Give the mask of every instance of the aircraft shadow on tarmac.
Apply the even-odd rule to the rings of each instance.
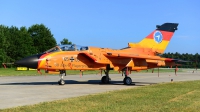
[[[65,80],[65,84],[66,83],[65,85],[70,85],[79,84],[84,84],[99,85],[116,85],[131,86],[142,86],[156,84],[158,83],[146,82],[132,82],[132,84],[130,85],[124,85],[122,81],[110,81],[110,83],[108,84],[104,84],[100,82],[102,81],[98,80],[93,80],[83,81],[69,80]],[[4,83],[0,84],[1,85],[58,85],[58,83],[56,82],[13,82],[15,83],[9,82],[11,83],[7,82],[9,83]]]

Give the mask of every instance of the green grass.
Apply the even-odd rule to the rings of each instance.
[[[163,112],[180,112],[178,111],[185,112],[198,112],[200,108],[200,81],[187,81],[189,82],[184,82],[166,83],[147,86],[123,90],[114,91],[110,92],[92,95],[84,96],[49,102],[42,103],[33,105],[1,110],[3,112],[63,112],[61,111],[68,112],[118,112],[122,111],[133,112]]]
[[[16,71],[16,68],[5,68],[7,69],[3,68],[0,68],[0,76],[27,76],[32,75],[30,76],[39,75],[37,72],[38,71],[33,70],[35,71]]]
[[[175,68],[159,68],[159,72],[163,73],[164,72],[175,72]],[[143,70],[140,72],[144,72],[151,73],[153,69],[149,69],[147,70]],[[158,68],[154,68],[154,73],[157,73],[158,72]],[[183,69],[178,69],[177,73],[178,72],[183,72]]]
[[[31,76],[40,75],[36,70],[26,71],[16,71],[16,68],[0,68],[0,76]],[[76,75],[80,74],[80,71],[78,70],[68,70],[65,72],[69,75]],[[100,71],[96,70],[97,71],[84,71],[83,73],[84,75],[91,74],[100,74]],[[174,72],[174,69],[159,69],[159,72]],[[146,71],[148,70],[145,70],[138,72],[133,71],[132,73],[137,73],[144,72],[150,73],[153,71],[150,69],[149,68],[148,72]],[[120,72],[111,70],[110,73],[111,74],[117,74]],[[154,69],[154,73],[157,73],[158,71],[158,69]],[[48,75],[43,71],[45,70],[41,70],[42,73]],[[182,69],[181,69],[177,72],[182,72]],[[101,73],[104,74],[104,72]]]
[[[41,75],[36,71],[38,70],[33,70],[27,71],[29,70],[21,71],[17,71],[16,68],[5,68],[7,69],[3,68],[0,68],[0,76],[30,76]],[[79,75],[80,73],[80,71],[78,70],[68,70],[66,71],[67,75]],[[89,74],[100,74],[100,71],[84,71],[83,73],[84,75]],[[44,74],[49,75],[43,70],[41,70],[42,74]],[[119,73],[115,71],[110,71],[111,74],[115,73]],[[103,72],[102,73],[103,75]]]

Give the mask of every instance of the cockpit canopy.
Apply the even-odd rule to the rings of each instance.
[[[62,45],[56,46],[44,52],[47,53],[53,52],[64,51],[82,51],[87,50],[90,48],[87,46],[81,46],[73,44],[74,45]]]

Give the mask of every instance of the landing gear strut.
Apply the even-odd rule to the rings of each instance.
[[[58,82],[59,85],[64,85],[65,83],[64,79],[63,78],[64,74],[66,77],[66,71],[65,70],[61,70],[60,73],[60,80]]]
[[[125,79],[124,77],[123,82],[125,85],[131,85],[132,84],[132,80],[129,76],[128,78],[128,68],[126,68],[122,71],[125,75]]]
[[[104,72],[106,76],[103,76],[101,80],[102,83],[104,84],[108,84],[109,83],[111,79],[109,77],[109,70],[104,70]]]

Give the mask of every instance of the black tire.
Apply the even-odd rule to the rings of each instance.
[[[123,80],[124,85],[125,83],[126,76]]]
[[[101,80],[102,83],[104,84],[108,84],[109,82],[110,77],[107,81],[107,77],[105,76],[103,76]]]
[[[60,85],[64,85],[65,83],[66,82],[62,79],[58,81],[59,86]]]
[[[123,81],[124,84],[127,85],[131,85],[132,83],[132,79],[129,77],[125,77]]]
[[[60,79],[58,82],[59,85],[61,85]]]

